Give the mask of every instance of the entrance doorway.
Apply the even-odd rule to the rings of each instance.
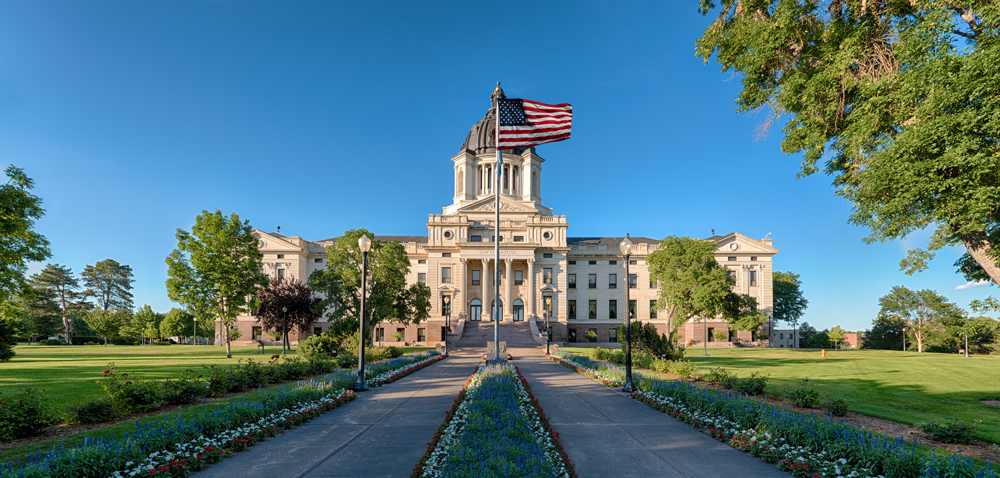
[[[470,321],[481,321],[482,310],[481,303],[479,299],[473,299],[470,303]]]
[[[502,300],[493,300],[492,306],[494,309],[499,308],[499,310],[492,311],[497,313],[494,314],[498,321],[503,321],[503,304]]]
[[[522,300],[516,299],[513,303],[513,321],[524,321],[523,314],[523,309],[524,305]]]

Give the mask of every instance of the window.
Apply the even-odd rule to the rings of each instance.
[[[616,328],[613,328],[609,330],[609,342],[616,343],[618,342],[618,332]]]
[[[524,240],[524,236],[514,236],[513,240],[515,241],[513,242],[523,242]]]
[[[385,339],[385,329],[380,327],[376,329],[376,340],[379,342],[383,342]]]
[[[323,259],[319,258],[315,258],[317,259],[314,259],[314,263],[323,263]]]
[[[442,270],[442,275],[441,282],[444,283],[451,283],[451,268],[449,267],[443,267]]]
[[[452,237],[452,233],[450,231],[446,231],[444,234],[444,236],[446,239],[450,239]]]
[[[609,319],[617,319],[617,300],[609,300]]]
[[[629,274],[628,280],[629,286],[630,289],[634,289],[637,288],[637,274]]]
[[[545,239],[549,239],[551,238],[551,234],[549,232],[545,232],[543,235],[543,236]]]
[[[418,328],[417,331],[417,340],[418,342],[422,342],[426,341],[425,330],[425,328]]]
[[[588,303],[588,318],[593,320],[597,318],[597,314],[596,312],[597,308],[596,304],[597,300],[589,300]]]
[[[480,277],[481,271],[479,270],[472,270],[471,273],[471,277],[472,285],[476,286],[481,285],[480,282]]]
[[[551,284],[553,279],[552,274],[552,268],[543,268],[543,283],[547,284]]]
[[[576,261],[575,260],[571,260],[567,262],[569,263],[567,264],[572,265],[576,265]]]
[[[751,286],[755,286],[757,285],[756,272],[758,272],[754,270],[750,270],[749,273],[749,285]]]
[[[403,328],[396,328],[396,333],[395,335],[399,337],[396,341],[404,341],[405,339],[405,329]]]
[[[445,252],[447,253],[442,253],[442,257],[450,257],[453,255],[450,253]]]
[[[253,326],[255,327],[252,327],[252,340],[254,341],[261,340],[262,336],[262,327],[257,326]]]
[[[587,262],[589,263],[587,264],[592,265],[596,265],[597,261],[596,260],[592,260]]]
[[[635,319],[637,314],[636,315],[637,301],[635,300],[629,300],[629,318],[631,319]]]
[[[568,300],[568,318],[571,320],[576,319],[576,300]]]
[[[569,329],[568,332],[568,342],[577,342],[577,340],[576,329]]]
[[[655,280],[653,277],[650,277],[649,286],[650,289],[656,289],[657,287]]]
[[[588,288],[591,289],[596,289],[597,280],[596,279],[597,275],[595,274],[589,274],[588,277]]]
[[[779,333],[779,340],[784,340],[784,335],[783,333]]]
[[[282,254],[277,254],[277,259],[283,259],[284,257],[284,255]]]
[[[320,327],[314,327],[313,332],[314,335],[318,335],[322,334],[322,328]]]
[[[729,261],[737,261],[737,257],[733,256],[730,256],[726,259]]]
[[[445,340],[447,336],[448,332],[448,331],[447,327],[443,326],[441,328],[441,334],[442,340]]]
[[[504,238],[505,237],[501,236],[500,235],[499,242],[503,242]],[[496,236],[490,236],[493,237],[494,242],[496,242]]]
[[[588,338],[589,343],[590,342],[596,342],[597,338],[596,335],[596,328],[590,328],[592,329],[588,329],[587,333],[593,337],[595,337],[592,339]]]
[[[617,274],[609,274],[609,289],[615,289],[617,286]]]
[[[750,261],[756,262],[757,261],[757,257],[755,256],[751,256],[750,259]]]
[[[726,268],[728,273],[731,279],[732,278],[734,282],[735,283],[736,283],[738,278],[735,271],[730,269]]]
[[[418,262],[418,264],[426,264],[426,260],[424,259],[420,259],[416,262]]]
[[[514,278],[515,284],[513,285],[517,285],[519,286],[523,284],[523,272],[525,271],[519,270],[515,270],[514,273]]]
[[[571,289],[575,289],[576,287],[576,274],[569,274],[567,275],[568,279],[568,288]]]
[[[630,260],[629,263],[631,265],[637,265],[637,261],[635,260]]]
[[[545,253],[544,255],[543,253],[543,258],[551,258],[553,257],[551,253]]]
[[[426,273],[418,273],[418,282],[421,283],[426,283]]]
[[[657,301],[655,300],[650,300],[649,303],[649,310],[650,308],[649,317],[651,319],[656,319],[657,317]]]
[[[613,261],[609,261],[609,265],[617,265],[617,261],[615,260],[611,260]]]
[[[469,237],[469,242],[482,242],[482,236],[480,235],[473,235]]]
[[[277,269],[279,281],[280,279],[284,279],[286,277],[286,273],[285,269],[281,268]]]

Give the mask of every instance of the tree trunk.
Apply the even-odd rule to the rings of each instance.
[[[1000,265],[989,256],[994,247],[989,242],[988,237],[984,231],[974,233],[961,236],[961,239],[967,248],[969,253],[992,279],[995,284],[1000,284]]]

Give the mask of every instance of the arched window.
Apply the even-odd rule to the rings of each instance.
[[[517,298],[513,303],[513,321],[523,321],[523,301]]]
[[[498,307],[500,309],[497,311],[495,310],[490,312],[499,312],[490,317],[497,317],[499,322],[503,320],[503,304],[502,300],[494,300],[491,305],[491,307],[496,308]],[[498,303],[499,301],[499,305],[497,305]]]
[[[462,194],[464,191],[464,170],[460,169],[458,172],[456,186],[456,195]]]
[[[482,311],[481,302],[479,299],[473,299],[470,303],[470,316],[469,320],[473,321],[477,321],[481,320],[481,315]]]

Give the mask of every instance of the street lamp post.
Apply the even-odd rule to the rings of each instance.
[[[284,354],[286,353],[286,348],[288,340],[287,333],[287,322],[286,317],[287,311],[287,307],[282,307],[283,317],[282,326],[283,338],[283,342],[282,346],[283,348],[281,353]]]
[[[965,320],[965,344],[964,353],[965,357],[969,357],[968,334],[968,316],[969,316],[968,312],[964,312],[966,313],[963,313]]]
[[[365,333],[366,327],[365,320],[365,316],[367,277],[367,255],[371,246],[371,241],[366,235],[362,235],[358,240],[358,244],[363,257],[362,264],[361,303],[360,319],[359,348],[359,354],[358,358],[359,364],[357,381],[354,386],[353,390],[357,392],[368,390],[365,381]]]
[[[632,243],[627,235],[620,244],[620,249],[624,257],[625,265],[625,285],[626,299],[625,303],[626,315],[626,379],[622,391],[627,393],[631,393],[635,391],[632,379],[631,332],[631,320],[629,308],[630,301],[629,278],[629,260],[632,247]]]
[[[446,321],[446,325],[444,337],[445,351],[445,355],[449,354],[448,353],[448,337],[451,331],[450,318],[451,307],[450,300],[450,296],[444,296],[443,302]]]
[[[194,337],[193,341],[193,345],[197,345],[197,316],[192,319],[194,320],[193,327],[193,337]]]

